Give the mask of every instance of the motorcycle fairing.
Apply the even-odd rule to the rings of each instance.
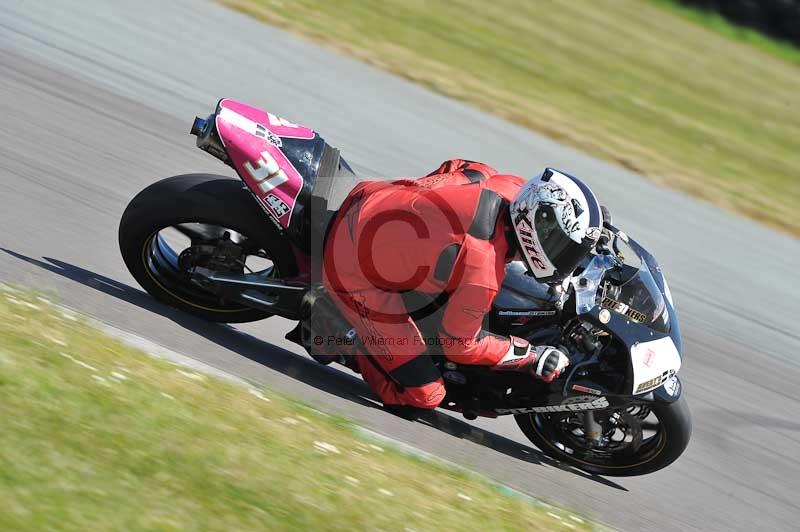
[[[666,383],[668,379],[677,373],[681,365],[681,358],[673,341],[668,335],[657,340],[636,343],[630,350],[632,371],[633,393],[638,394],[645,393]]]
[[[681,395],[682,387],[677,375],[683,359],[682,342],[679,321],[675,312],[673,299],[660,267],[654,256],[637,242],[629,237],[629,243],[643,259],[659,289],[665,297],[666,313],[671,317],[669,321],[669,335],[654,342],[643,342],[637,345],[643,348],[638,350],[647,358],[648,343],[653,344],[660,342],[654,352],[654,356],[657,361],[650,363],[662,369],[661,380],[660,384],[651,388],[642,385],[648,381],[637,378],[637,361],[631,348],[631,364],[633,372],[633,388],[632,393],[636,395],[654,391],[656,397],[672,402]],[[640,364],[638,376],[643,378],[649,371],[652,375],[651,380],[657,377],[651,366],[646,372]],[[647,362],[646,358],[640,362]]]
[[[661,389],[675,377],[681,366],[682,358],[680,351],[680,337],[677,327],[672,327],[669,333],[659,333],[642,324],[633,323],[625,316],[614,312],[610,314],[608,321],[601,320],[599,315],[602,308],[598,305],[581,316],[595,327],[606,330],[614,337],[618,339],[628,358],[628,372],[626,381],[627,395],[642,398],[647,394]],[[665,396],[675,401],[679,395],[666,393]],[[651,380],[650,386],[642,387]],[[652,380],[658,378],[658,383]],[[622,352],[618,356],[625,356]]]
[[[278,226],[284,230],[289,228],[297,199],[304,185],[304,178],[281,150],[282,142],[281,137],[299,139],[313,139],[315,135],[313,130],[290,122],[265,111],[228,99],[223,99],[219,103],[215,121],[218,134],[237,172]]]

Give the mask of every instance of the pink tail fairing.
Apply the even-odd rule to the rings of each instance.
[[[282,138],[305,139],[313,139],[315,135],[314,131],[264,111],[233,100],[223,99],[219,104],[216,120],[217,131],[236,171],[261,203],[273,221],[282,229],[288,229],[290,224],[297,199],[303,187],[304,181],[303,177],[282,151]]]

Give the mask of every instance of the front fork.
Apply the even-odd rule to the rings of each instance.
[[[595,445],[600,444],[603,431],[602,425],[598,422],[594,411],[590,410],[583,413],[583,425],[585,437]]]

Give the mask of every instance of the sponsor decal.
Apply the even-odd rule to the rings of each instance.
[[[641,393],[647,390],[655,387],[661,384],[661,377],[659,376],[644,382],[639,385],[635,393]]]
[[[550,316],[554,316],[557,312],[554,310],[533,310],[523,311],[506,310],[502,311],[498,311],[498,315],[503,316],[510,316],[531,317]]]
[[[674,375],[674,370],[664,372],[659,376],[653,378],[647,381],[641,383],[637,388],[635,393],[637,394],[642,393],[649,390],[657,387],[666,382],[670,377]]]
[[[639,323],[643,323],[646,317],[645,314],[635,310],[623,303],[615,300],[608,297],[604,297],[601,303],[601,306],[615,311],[625,316],[632,321]]]
[[[279,148],[282,148],[282,142],[281,138],[260,124],[256,125],[255,135],[265,139],[271,144]]]
[[[512,408],[506,409],[502,408],[494,409],[497,414],[513,414],[534,413],[557,412],[583,411],[607,408],[611,405],[605,397],[601,397],[594,399],[587,397],[582,397],[580,402],[564,403],[557,405],[542,406],[536,407]]]
[[[264,200],[266,205],[273,216],[279,218],[289,213],[289,208],[287,204],[282,200],[273,194],[268,194]]]
[[[643,361],[643,364],[649,368],[652,368],[656,354],[656,352],[648,347],[647,353],[646,351]]]
[[[528,209],[521,210],[517,215],[515,221],[516,228],[519,239],[525,251],[528,258],[537,269],[542,270],[546,270],[545,262],[545,258],[534,240],[532,229],[528,221]]]
[[[276,135],[270,131],[267,131],[267,139],[270,143],[279,148],[282,148],[282,141],[279,136]]]
[[[603,393],[599,390],[580,385],[576,384],[571,387],[575,391],[587,393],[594,395],[600,395]]]
[[[264,211],[267,216],[266,217],[276,228],[280,232],[284,231],[285,229],[274,215],[268,208],[265,202],[261,200],[254,194],[253,195],[256,200],[256,202],[260,208]]]
[[[679,391],[681,386],[680,382],[674,374],[664,383],[664,390],[671,396],[676,396]]]

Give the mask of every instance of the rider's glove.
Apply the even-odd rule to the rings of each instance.
[[[548,383],[558,377],[569,364],[569,359],[565,353],[559,349],[551,346],[541,346],[533,347],[525,340],[511,335],[511,345],[509,350],[506,354],[496,365],[494,369],[501,370],[524,371]]]

